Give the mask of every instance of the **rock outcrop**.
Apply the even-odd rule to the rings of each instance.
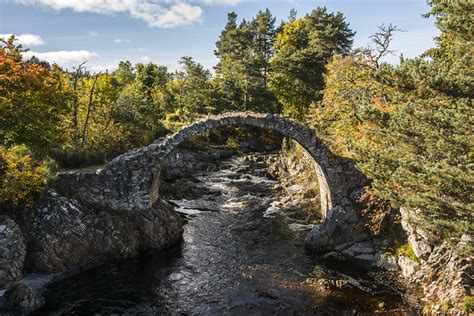
[[[128,212],[109,212],[91,209],[74,200],[50,190],[45,197],[33,217],[32,224],[28,238],[28,249],[25,267],[28,272],[48,274],[62,272],[75,268],[82,269],[95,265],[107,259],[129,257],[137,255],[139,251],[149,249],[164,249],[179,240],[181,233],[181,219],[167,203],[161,202],[147,209]]]
[[[401,207],[400,212],[402,216],[402,225],[408,236],[408,242],[418,259],[418,262],[405,257],[399,257],[399,265],[408,281],[419,286],[424,294],[422,299],[425,305],[424,311],[428,314],[435,314],[466,315],[473,311],[474,265],[474,257],[467,255],[461,256],[463,246],[468,244],[472,245],[473,241],[472,236],[464,235],[458,245],[451,245],[446,242],[438,244],[425,232],[415,224],[420,210],[411,210]]]

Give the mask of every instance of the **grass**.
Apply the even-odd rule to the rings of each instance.
[[[397,256],[402,256],[407,257],[417,262],[419,261],[419,259],[414,252],[411,246],[407,241],[406,243],[399,245],[395,248],[395,252]]]

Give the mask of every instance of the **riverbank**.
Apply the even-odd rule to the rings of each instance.
[[[421,210],[411,210],[406,208],[394,209],[386,205],[380,206],[378,201],[371,200],[371,196],[360,192],[357,207],[361,224],[366,226],[367,239],[364,245],[369,255],[364,255],[364,260],[369,264],[385,270],[398,273],[401,280],[414,291],[418,291],[424,314],[430,314],[469,315],[473,311],[474,265],[474,257],[464,250],[473,244],[473,237],[466,235],[456,244],[441,242],[429,236],[417,223]],[[296,200],[301,205],[314,203],[313,197],[317,186],[314,177],[314,162],[301,146],[293,142],[289,142],[279,154],[271,169],[283,178],[282,185],[283,193],[287,198]],[[353,259],[360,256],[359,246],[347,245],[345,249],[335,249],[323,256],[334,261]],[[299,189],[297,193],[292,189],[296,184]]]

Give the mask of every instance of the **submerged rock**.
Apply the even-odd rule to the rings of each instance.
[[[40,307],[44,304],[44,298],[39,294],[34,292],[32,288],[27,285],[23,283],[19,283],[6,291],[5,296],[5,306],[11,307],[25,311],[30,311],[36,309]]]

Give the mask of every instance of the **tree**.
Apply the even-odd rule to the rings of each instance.
[[[66,108],[66,104],[63,92],[64,83],[56,66],[50,70],[39,65],[24,63],[21,59],[21,47],[12,46],[13,37],[8,41],[3,41],[4,45],[0,49],[0,141],[3,145],[26,144],[32,147],[35,151],[44,153],[52,143],[57,142],[62,138],[61,120]]]
[[[91,114],[93,105],[94,91],[96,87],[97,81],[100,75],[100,73],[96,75],[95,74],[92,85],[90,89],[86,115],[84,122],[82,133],[82,136],[81,149],[83,149],[87,139],[87,130],[89,126],[89,121]]]
[[[117,80],[120,85],[125,86],[130,83],[135,79],[134,68],[131,63],[130,61],[121,61],[120,60],[119,65],[117,70],[113,72],[113,75]]]
[[[22,60],[22,55],[23,53],[28,51],[28,49],[23,49],[22,45],[20,44],[16,45],[15,42],[17,40],[14,35],[11,35],[8,39],[0,38],[1,48],[3,54],[9,57],[15,61],[16,62],[21,62]]]
[[[274,92],[278,99],[283,105],[284,114],[301,119],[305,117],[311,103],[320,99],[322,90],[324,86],[323,75],[325,71],[325,66],[333,54],[345,55],[349,53],[352,43],[352,38],[355,33],[351,31],[342,13],[328,13],[326,8],[317,8],[303,18],[284,24],[282,30],[277,35],[274,46],[275,55],[271,60],[272,73],[269,84],[270,90]]]
[[[379,81],[376,77],[383,77],[391,66],[379,62],[382,57],[393,52],[389,47],[395,33],[398,29],[390,24],[387,28],[383,25],[379,27],[377,32],[370,36],[372,44],[364,49],[348,56],[335,55],[326,66],[326,73],[324,77],[324,84],[323,97],[321,101],[313,104],[310,109],[311,120],[321,136],[330,146],[333,151],[340,155],[350,157],[354,156],[353,148],[355,143],[359,142],[365,137],[364,128],[364,122],[361,111],[369,107],[373,107],[383,112],[391,111],[391,105],[387,97],[392,93],[389,86]]]
[[[400,66],[391,66],[380,62],[380,56],[390,51],[389,46],[393,28],[381,29],[373,38],[376,46],[354,56],[339,56],[334,58],[328,66],[323,101],[312,109],[316,120],[325,124],[319,124],[320,130],[333,149],[356,160],[358,168],[369,178],[377,195],[390,201],[393,206],[402,206],[419,209],[422,215],[418,223],[434,238],[450,239],[474,230],[473,200],[471,192],[474,182],[472,154],[474,110],[471,90],[473,80],[471,56],[468,52],[473,46],[473,30],[465,15],[473,6],[463,2],[431,1],[441,34],[437,39],[437,46],[424,54],[432,59],[418,58],[407,60],[402,58]]]
[[[138,64],[135,67],[136,74],[134,80],[123,89],[118,96],[117,100],[113,105],[111,111],[111,116],[114,122],[123,126],[126,129],[127,139],[122,147],[129,148],[147,144],[159,137],[164,131],[163,124],[159,121],[164,117],[167,106],[164,99],[160,97],[162,93],[167,93],[167,84],[171,77],[166,67],[150,63],[146,65]]]
[[[378,31],[371,35],[370,38],[373,45],[368,47],[364,51],[364,55],[369,58],[374,67],[379,67],[381,58],[385,56],[390,54],[394,54],[395,51],[390,49],[390,45],[393,38],[395,32],[399,32],[403,31],[390,23],[388,26],[382,25],[378,27]]]
[[[20,205],[30,207],[32,206],[35,195],[43,191],[46,186],[47,165],[44,163],[40,163],[32,159],[33,153],[24,145],[14,146],[8,149],[0,145],[0,213],[7,213],[12,207]]]
[[[474,229],[473,204],[471,189],[474,184],[474,173],[472,167],[472,145],[474,132],[472,128],[474,115],[472,98],[453,96],[450,90],[446,91],[442,86],[434,85],[432,80],[441,74],[435,63],[419,59],[403,61],[401,66],[393,69],[385,75],[384,84],[389,85],[393,88],[390,98],[392,110],[386,113],[374,107],[367,107],[363,116],[366,138],[356,144],[355,155],[359,161],[358,166],[371,180],[378,195],[389,200],[396,206],[404,206],[423,210],[423,217],[420,221],[428,231],[439,237],[458,237]]]
[[[180,61],[181,70],[177,71],[172,82],[169,85],[170,90],[173,91],[174,99],[178,110],[182,113],[186,115],[186,119],[189,120],[200,115],[212,113],[214,112],[217,104],[217,96],[210,83],[211,73],[200,64],[193,61],[192,57],[182,57]]]
[[[273,94],[267,88],[267,82],[270,69],[270,59],[273,54],[273,42],[276,34],[275,19],[268,9],[264,11],[259,11],[255,18],[248,22],[244,20],[237,26],[237,16],[234,12],[229,13],[227,25],[221,34],[219,40],[216,44],[217,49],[215,53],[219,60],[216,70],[216,83],[230,110],[248,110],[262,112],[277,112],[279,107]]]
[[[310,106],[309,116],[313,126],[318,131],[318,135],[330,146],[331,150],[339,155],[354,158],[354,144],[361,141],[366,136],[364,132],[364,121],[361,113],[365,107],[376,107],[384,112],[390,110],[390,106],[384,97],[387,93],[388,88],[376,80],[376,75],[379,70],[374,65],[370,57],[363,54],[358,54],[354,56],[334,56],[326,67],[327,71],[324,78],[325,86],[322,100]]]
[[[373,109],[367,109],[364,119],[370,122],[378,122],[384,117],[384,124],[379,125],[371,124],[366,128],[367,138],[376,140],[382,146],[376,147],[366,146],[362,143],[357,148],[357,155],[360,160],[359,166],[372,180],[378,194],[391,200],[393,204],[422,209],[423,215],[422,224],[436,237],[457,237],[474,230],[473,201],[471,191],[474,184],[474,176],[472,154],[474,108],[472,98],[473,73],[471,68],[474,36],[471,20],[474,4],[469,1],[428,1],[433,8],[431,12],[437,17],[436,22],[441,31],[436,47],[425,54],[431,56],[431,60],[416,58],[412,60],[402,60],[400,67],[394,67],[378,78],[383,84],[393,89],[389,96],[393,109],[388,115]]]
[[[36,56],[33,56],[27,60],[26,61],[27,64],[36,64],[41,66],[47,69],[51,69],[51,65],[46,61],[38,59]]]
[[[84,62],[73,68],[73,72],[71,76],[73,95],[73,99],[72,106],[73,110],[72,117],[72,135],[73,142],[75,147],[78,147],[79,143],[79,123],[78,119],[79,111],[79,95],[78,86],[80,79],[86,75],[84,66],[86,62]]]

